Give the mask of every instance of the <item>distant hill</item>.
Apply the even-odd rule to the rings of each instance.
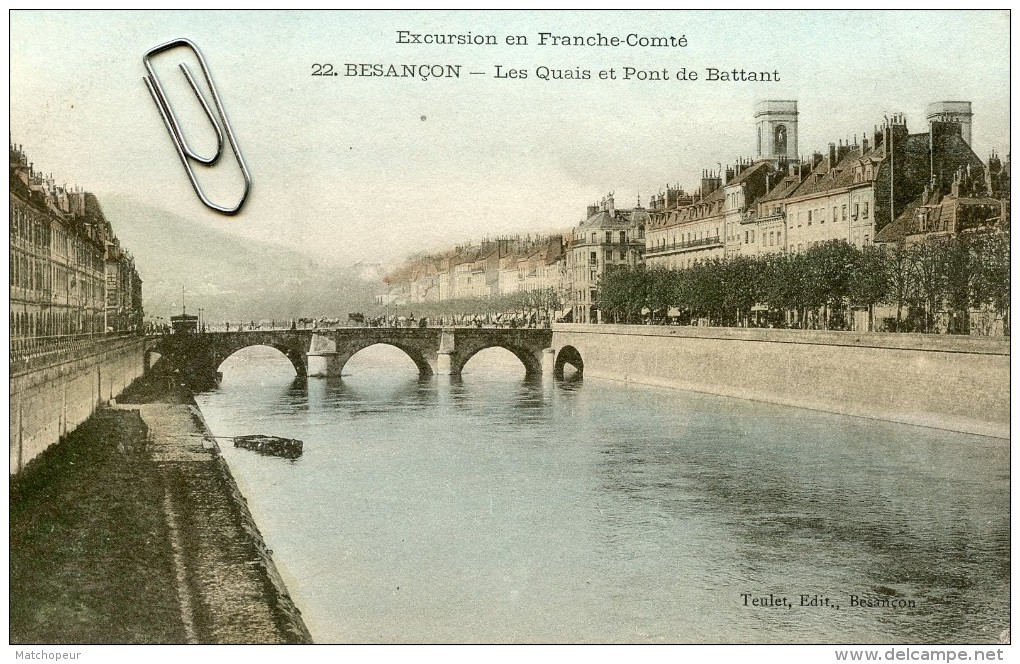
[[[348,312],[363,311],[372,307],[374,295],[382,289],[382,283],[365,280],[355,267],[347,268],[321,264],[296,251],[226,233],[126,197],[107,195],[100,199],[103,210],[124,247],[134,255],[137,268],[143,281],[143,301],[147,317],[166,316],[180,311],[182,285],[186,290],[185,298],[189,313],[196,313],[200,306],[210,321],[264,319],[286,319],[306,316],[345,317]]]

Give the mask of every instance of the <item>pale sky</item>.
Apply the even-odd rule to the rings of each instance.
[[[946,99],[973,102],[973,147],[983,160],[992,149],[1009,152],[1008,12],[498,12],[82,12],[22,10],[11,14],[11,135],[38,168],[99,194],[123,193],[220,229],[305,250],[314,257],[342,263],[394,261],[415,250],[438,250],[458,242],[506,233],[564,231],[581,220],[586,205],[614,190],[618,206],[628,207],[678,180],[689,192],[698,186],[701,170],[755,155],[754,101],[766,98],[799,100],[799,150],[803,155],[868,130],[892,112],[905,112],[911,132],[923,132],[926,104]],[[252,175],[252,192],[240,215],[228,218],[209,211],[196,198],[143,81],[142,54],[176,37],[189,37],[203,52]],[[648,70],[719,69],[779,70],[779,83],[746,83],[598,80],[598,71],[627,66]],[[686,36],[686,48],[538,46],[538,34]],[[346,63],[462,65],[460,80],[344,77]],[[397,31],[496,35],[499,46],[397,44]],[[171,103],[183,111],[196,106],[175,65],[183,57],[176,51],[161,56],[161,78],[172,90]],[[228,151],[213,171],[200,177],[222,178],[222,201],[229,204],[241,178]],[[542,81],[534,75],[538,67],[591,70],[591,80]],[[199,152],[209,152],[211,132],[206,121],[192,116],[184,131]],[[529,70],[526,80],[494,79],[496,66]],[[315,63],[331,63],[340,77],[311,77]],[[526,35],[528,46],[505,46],[507,35]]]

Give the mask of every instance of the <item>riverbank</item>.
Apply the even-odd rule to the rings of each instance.
[[[11,643],[311,643],[311,638],[272,561],[271,556],[190,394],[157,376],[140,379],[119,397],[117,406],[100,410],[59,444],[49,449],[11,482],[10,519],[11,564],[10,633]]]
[[[673,388],[998,438],[1009,439],[1010,351],[1008,339],[939,335],[667,326],[554,324],[552,345],[557,355],[566,347],[582,363],[585,376]]]

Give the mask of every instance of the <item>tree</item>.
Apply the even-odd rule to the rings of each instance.
[[[952,334],[969,334],[971,299],[979,267],[980,258],[976,252],[978,243],[974,242],[970,233],[965,233],[951,238],[945,242],[946,266],[946,275],[945,296],[950,315],[948,332]]]
[[[854,275],[859,272],[860,251],[845,241],[833,240],[810,247],[804,255],[806,274],[805,285],[806,305],[811,308],[822,308],[822,329],[830,328],[830,314],[833,309],[842,313],[849,301],[853,288]]]
[[[849,297],[851,306],[866,308],[868,313],[867,331],[874,331],[873,311],[874,306],[888,301],[891,287],[891,277],[887,270],[888,260],[883,250],[873,246],[866,246],[860,253],[859,257],[854,266]]]
[[[896,304],[897,312],[896,316],[895,331],[903,331],[902,313],[904,305],[908,303],[911,298],[911,292],[914,285],[911,264],[911,255],[904,243],[901,242],[884,250],[884,271],[888,280],[888,290],[886,302]]]
[[[619,266],[605,271],[600,280],[598,290],[598,298],[599,308],[605,313],[611,314],[614,322],[620,322],[621,315],[624,322],[629,322],[634,315],[639,313],[645,305],[646,297],[646,276],[647,271],[643,268],[633,268],[629,266]]]
[[[1007,225],[1003,230],[997,230],[979,235],[974,243],[974,252],[978,256],[977,269],[971,284],[973,304],[991,306],[1002,315],[1005,335],[1009,333],[1010,293],[1010,233]]]
[[[948,261],[950,239],[943,236],[932,236],[912,245],[909,251],[912,279],[914,286],[911,290],[915,302],[924,309],[923,331],[929,333],[935,330],[935,316],[940,309],[947,293]]]
[[[719,263],[717,267],[721,274],[719,286],[721,290],[721,307],[727,322],[733,322],[746,326],[751,309],[760,301],[761,295],[759,285],[759,271],[757,261],[743,256],[737,256],[729,260]],[[732,318],[728,317],[732,312]]]

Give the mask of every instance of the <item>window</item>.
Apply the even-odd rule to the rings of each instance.
[[[785,125],[779,124],[774,128],[773,155],[778,156],[786,156],[788,148],[787,143],[787,130]]]
[[[612,243],[612,235],[611,231],[606,231],[605,234],[605,243],[609,244]]]
[[[818,212],[819,223],[824,225],[825,221],[824,215],[825,209],[825,208],[820,208]]]
[[[596,232],[593,231],[591,234],[591,242],[592,244],[596,243],[596,236],[597,238]]]
[[[870,203],[866,202],[863,205],[863,212],[862,214],[863,218],[868,218],[869,212],[869,204]]]
[[[620,231],[620,243],[624,245],[627,241],[627,236],[626,231]]]
[[[832,210],[832,221],[834,222],[838,221],[838,208],[834,206]]]
[[[781,231],[777,231],[776,234],[776,244],[779,246],[783,245],[782,244],[782,238]]]
[[[593,251],[590,252],[589,263],[591,265],[597,265],[597,252]]]
[[[745,245],[749,243],[749,231],[745,231],[745,235],[744,242]]]
[[[813,213],[812,209],[808,211],[807,220],[807,225],[812,225]]]
[[[846,221],[847,217],[847,205],[844,204],[842,207],[842,220]]]
[[[859,213],[859,205],[855,203],[853,206],[852,218],[857,220]]]

